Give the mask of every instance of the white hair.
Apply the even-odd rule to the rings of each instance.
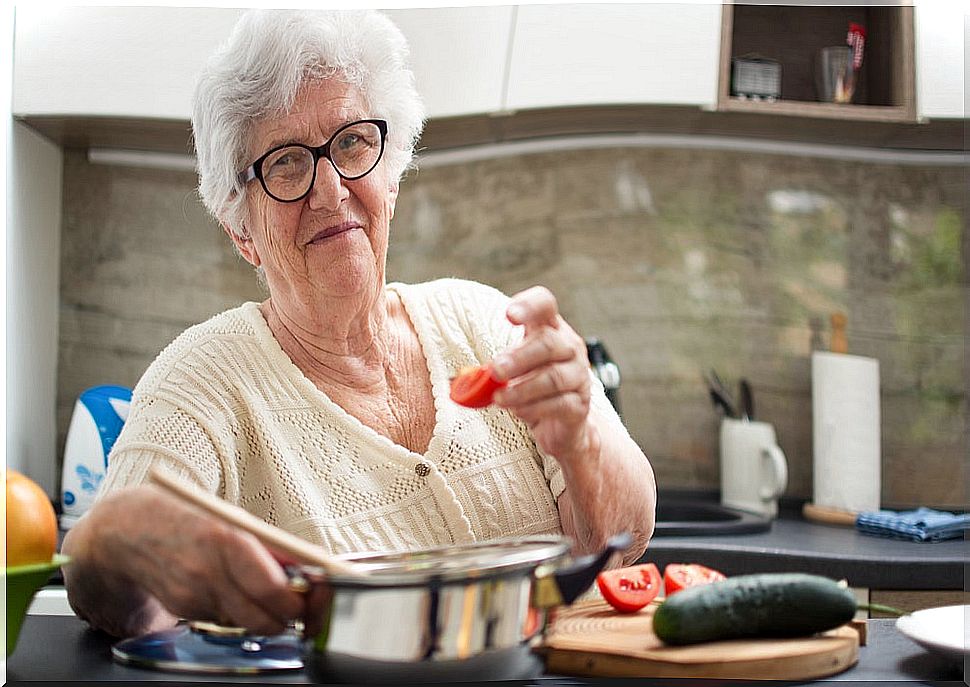
[[[237,174],[249,162],[247,142],[256,121],[285,113],[291,108],[302,85],[315,79],[334,78],[358,87],[371,116],[388,121],[388,134],[384,157],[391,177],[399,180],[413,163],[414,149],[424,124],[424,108],[408,64],[409,47],[402,33],[386,16],[374,11],[303,11],[251,10],[240,18],[227,41],[210,57],[198,80],[193,104],[192,129],[198,163],[199,191],[202,201],[215,218],[241,234],[245,215],[245,186],[239,183]]]

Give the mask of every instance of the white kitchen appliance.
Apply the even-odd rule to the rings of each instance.
[[[102,385],[90,388],[81,393],[76,403],[67,435],[63,464],[61,492],[62,513],[60,519],[60,528],[66,530],[73,526],[92,504],[99,486],[105,475],[109,454],[127,418],[132,394],[131,389],[114,385]]]

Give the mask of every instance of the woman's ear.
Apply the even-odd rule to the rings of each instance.
[[[390,205],[390,217],[392,220],[393,217],[399,190],[399,182],[395,182],[391,184],[389,193]]]
[[[239,253],[244,259],[254,267],[258,268],[260,265],[260,260],[255,246],[250,233],[243,228],[241,234],[235,231],[225,222],[221,222],[221,227],[231,240]]]

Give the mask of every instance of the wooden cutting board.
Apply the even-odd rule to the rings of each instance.
[[[858,516],[857,512],[816,505],[812,503],[807,502],[803,505],[802,514],[807,519],[826,524],[854,527]]]
[[[547,671],[554,674],[584,676],[799,680],[833,675],[849,668],[858,661],[859,637],[857,631],[848,625],[811,637],[784,639],[749,639],[713,642],[678,647],[664,645],[652,631],[652,619],[655,606],[651,605],[634,614],[618,614],[602,600],[582,602],[560,609],[548,629],[541,651],[547,656]]]

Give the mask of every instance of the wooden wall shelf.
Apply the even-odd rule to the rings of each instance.
[[[881,106],[790,101],[759,102],[731,97],[724,102],[719,103],[718,109],[722,111],[784,115],[818,118],[829,118],[846,120],[892,122],[915,122],[915,116],[904,108],[889,106]]]
[[[862,121],[895,122],[917,122],[915,95],[915,58],[913,8],[909,6],[816,6],[728,5],[723,6],[720,66],[717,107],[719,111],[769,114]],[[837,104],[820,102],[815,89],[815,64],[818,51],[825,46],[844,45],[849,22],[861,23],[868,31],[863,62],[852,104]],[[775,60],[781,64],[781,97],[774,101],[757,101],[731,96],[731,67],[733,58],[754,55]]]

